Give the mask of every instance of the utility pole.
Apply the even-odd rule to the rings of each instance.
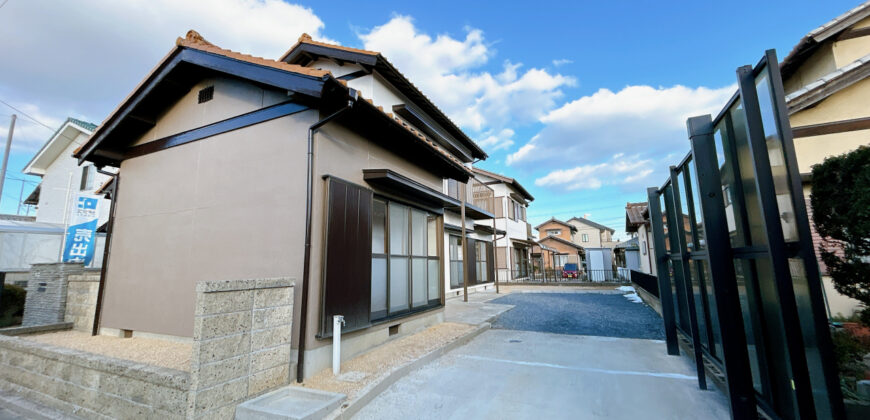
[[[3,186],[5,182],[7,168],[13,133],[17,116],[13,113],[11,117],[11,122],[9,127],[3,160],[2,167],[0,170],[0,202],[2,202],[2,198]]]

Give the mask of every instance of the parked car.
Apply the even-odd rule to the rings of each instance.
[[[579,278],[579,271],[578,264],[574,263],[566,263],[563,267],[562,274],[562,278],[568,278],[566,279],[575,278]]]

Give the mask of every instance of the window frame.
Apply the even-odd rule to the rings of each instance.
[[[384,246],[383,253],[372,252],[370,257],[373,261],[377,258],[385,259],[386,280],[385,284],[386,310],[376,312],[370,311],[370,321],[372,325],[384,323],[395,319],[441,307],[444,292],[443,285],[443,258],[442,243],[443,231],[442,216],[425,209],[380,195],[373,194],[373,209],[375,201],[385,203],[384,222]],[[407,308],[391,311],[391,262],[392,258],[407,258]],[[391,234],[390,229],[390,204],[405,207],[408,216],[407,231],[407,254],[393,254],[390,247]],[[426,261],[425,267],[426,279],[425,286],[427,297],[425,304],[415,306],[413,298],[414,294],[413,261],[422,259]],[[423,230],[425,236],[424,241],[425,255],[413,255],[413,217],[414,211],[424,212],[427,221]],[[435,282],[438,286],[437,296],[429,296],[429,271],[430,261],[436,261],[438,268]],[[430,255],[428,245],[429,223],[435,223],[435,234],[436,238],[435,255]],[[376,290],[372,287],[372,296]]]

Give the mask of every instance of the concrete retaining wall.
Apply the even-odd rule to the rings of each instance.
[[[659,316],[662,316],[661,304],[659,298],[658,298],[647,291],[642,287],[635,283],[632,284],[640,298],[657,312]]]
[[[245,400],[287,384],[296,369],[292,362],[290,344],[292,323],[293,281],[285,278],[203,282],[197,285],[196,311],[190,373],[40,343],[16,337],[0,336],[0,390],[10,391],[58,410],[85,418],[224,419],[233,419],[236,405]],[[91,331],[99,274],[86,274],[69,277],[69,303],[65,313],[76,327]]]
[[[293,307],[293,282],[289,278],[201,282],[197,284],[193,352],[191,366],[191,405],[188,418],[233,419],[236,405],[250,398],[289,383],[296,366],[291,361],[290,347]]]
[[[22,325],[27,326],[54,324],[64,322],[67,293],[67,279],[69,275],[82,273],[85,269],[81,263],[46,263],[32,265],[28,282]]]
[[[188,406],[189,373],[102,356],[75,350],[38,343],[15,337],[0,336],[0,389],[17,393],[23,397],[61,411],[85,418],[101,419],[116,418],[137,418],[170,419],[183,418]]]
[[[65,322],[72,322],[74,330],[85,332],[90,332],[92,331],[97,300],[100,276],[99,271],[75,275],[68,276],[67,295],[64,318]]]

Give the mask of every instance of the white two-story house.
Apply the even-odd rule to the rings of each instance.
[[[497,231],[495,252],[496,272],[499,282],[505,282],[521,280],[529,276],[531,256],[530,254],[534,241],[530,224],[527,221],[527,208],[534,198],[516,179],[508,177],[478,168],[473,168],[475,178],[493,190],[495,205],[495,226]]]

